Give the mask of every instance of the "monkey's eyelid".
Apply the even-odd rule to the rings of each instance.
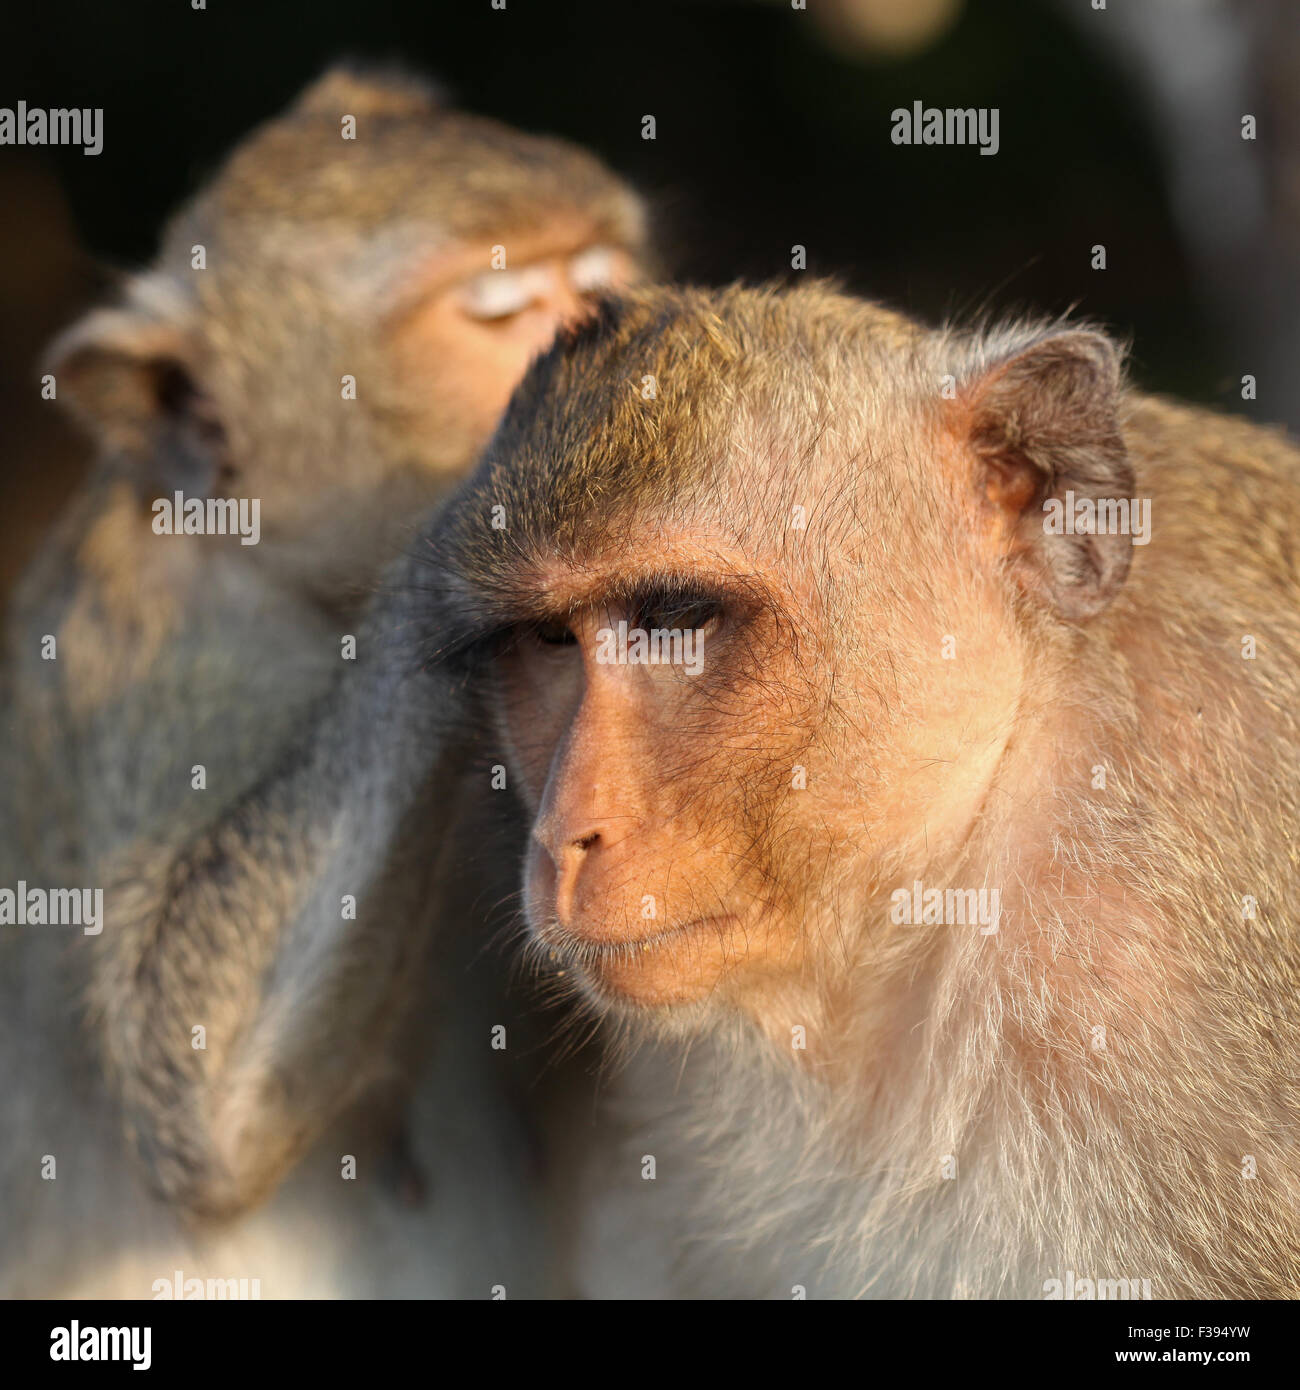
[[[524,310],[545,292],[547,273],[543,267],[533,267],[522,270],[493,270],[482,272],[464,283],[458,297],[460,307],[467,316],[484,321],[509,317]]]
[[[635,610],[636,626],[648,629],[702,629],[723,616],[726,607],[722,600],[714,598],[702,598],[697,600],[685,599],[650,604]]]
[[[597,245],[583,249],[569,260],[569,276],[573,289],[578,293],[589,293],[612,286],[616,280],[616,254],[613,246]]]
[[[529,624],[526,629],[529,634],[544,645],[573,645],[577,639],[568,625],[561,620]]]
[[[623,597],[630,612],[642,627],[700,627],[725,614],[735,601],[735,595],[723,589],[704,584],[695,579],[681,579],[670,576],[634,583]]]

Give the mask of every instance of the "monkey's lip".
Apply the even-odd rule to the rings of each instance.
[[[546,945],[573,955],[585,962],[598,964],[603,960],[625,961],[639,953],[650,953],[664,946],[681,943],[688,937],[710,928],[715,931],[735,924],[736,919],[730,914],[719,914],[691,920],[676,926],[638,938],[596,936],[564,927],[553,918],[538,935]]]
[[[598,938],[561,927],[554,920],[549,931],[538,935],[594,992],[608,1003],[640,1009],[670,1010],[709,996],[728,972],[748,955],[748,937],[741,918],[727,913],[688,920],[670,928],[633,939]]]

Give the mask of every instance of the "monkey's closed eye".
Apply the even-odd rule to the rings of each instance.
[[[459,302],[462,310],[470,319],[489,322],[510,318],[528,308],[546,291],[546,271],[535,268],[526,268],[518,271],[500,270],[483,272],[469,279],[460,290]]]
[[[619,278],[616,254],[611,246],[596,245],[585,249],[571,257],[569,264],[569,275],[574,291],[579,294],[593,294],[612,287]]]

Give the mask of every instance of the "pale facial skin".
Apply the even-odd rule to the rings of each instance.
[[[1052,845],[1010,823],[1053,761],[1064,715],[1040,733],[1025,704],[1048,699],[1024,675],[1042,633],[1027,636],[1016,593],[1085,616],[1105,603],[1124,575],[1105,553],[1053,548],[1032,507],[1065,438],[1091,440],[1095,458],[1118,468],[1110,400],[1116,371],[1108,347],[1089,335],[1061,334],[1029,349],[930,417],[899,421],[900,471],[925,466],[928,499],[883,547],[872,529],[826,526],[818,545],[791,544],[781,523],[787,511],[786,444],[775,430],[757,447],[737,447],[696,497],[625,501],[626,511],[600,516],[589,535],[538,545],[513,578],[528,597],[495,660],[496,715],[533,825],[525,869],[525,907],[534,936],[605,1006],[738,1008],[761,1023],[807,1020],[830,980],[852,989],[851,972],[889,932],[888,891],[912,865],[941,874],[973,850],[977,825],[999,826],[987,851],[1012,855],[1014,883],[1028,879],[1032,847],[1049,860]],[[702,631],[702,670],[602,656],[601,628]],[[830,447],[801,461],[799,487],[810,516],[836,521],[844,455]],[[936,554],[944,555],[945,584],[921,582]],[[960,634],[961,662],[944,658],[950,634]],[[893,506],[891,481],[878,494]]]
[[[527,914],[543,943],[579,953],[590,981],[613,995],[646,1004],[679,1003],[699,995],[740,955],[739,934],[756,926],[751,912],[736,915],[749,902],[720,843],[710,850],[675,802],[679,788],[646,773],[662,765],[681,720],[699,718],[695,678],[670,665],[608,665],[596,659],[600,628],[660,624],[622,604],[595,605],[576,614],[568,627],[521,645],[505,671],[504,703],[528,798],[536,813],[525,869]],[[704,599],[684,621],[709,640],[720,635],[725,617]]]
[[[637,271],[632,255],[585,227],[557,226],[527,237],[506,240],[506,267],[494,269],[492,245],[458,246],[438,255],[428,271],[428,282],[414,309],[405,313],[395,327],[393,343],[400,373],[413,387],[428,382],[430,427],[485,441],[530,362],[549,347],[562,323],[582,318],[598,293],[631,284]]]
[[[873,861],[893,849],[915,855],[962,841],[979,811],[1005,744],[1020,669],[1010,632],[972,598],[967,658],[980,672],[975,694],[955,686],[924,614],[907,614],[908,646],[933,655],[924,689],[911,693],[908,724],[893,722],[836,651],[838,633],[818,630],[804,572],[714,536],[666,538],[653,526],[656,543],[644,552],[637,544],[575,572],[558,563],[536,581],[568,618],[520,639],[498,667],[497,710],[533,821],[524,874],[526,914],[540,943],[553,949],[604,1004],[654,1008],[729,1003],[761,1021],[809,1018],[808,990],[860,921],[874,889]],[[631,627],[692,628],[703,635],[704,671],[691,677],[679,666],[602,662],[598,633],[622,621]],[[612,587],[642,578],[648,598],[630,603],[609,598]],[[828,720],[824,702],[827,674],[837,669],[836,706],[844,718]],[[794,767],[804,768],[816,796],[791,790]],[[790,612],[801,614],[799,648],[790,645]],[[858,642],[867,640],[880,621],[870,614]],[[672,578],[690,576],[684,592],[672,593]]]

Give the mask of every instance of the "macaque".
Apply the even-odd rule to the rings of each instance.
[[[428,677],[392,606],[372,622],[362,608],[429,508],[472,464],[527,363],[600,292],[636,276],[646,239],[640,201],[588,153],[449,109],[417,80],[334,70],[238,147],[210,185],[173,218],[154,267],[127,280],[120,306],[95,310],[54,344],[49,371],[101,445],[96,470],[23,584],[9,619],[0,716],[6,784],[0,1049],[6,1077],[0,1129],[0,1293],[150,1297],[157,1281],[256,1278],[262,1296],[492,1294],[550,1291],[540,1212],[529,1194],[537,1146],[524,1106],[523,1036],[496,974],[461,928],[491,880],[455,837],[465,713],[448,681]],[[73,926],[27,907],[32,890],[79,912]],[[413,711],[390,726],[373,717],[380,703]]]
[[[523,910],[542,982],[600,1021],[610,1051],[634,1050],[609,1098],[614,1140],[591,1161],[578,1285],[591,1295],[1031,1297],[1295,1297],[1300,1291],[1300,1120],[1296,835],[1300,780],[1300,452],[1279,433],[1131,390],[1115,342],[1095,328],[1059,322],[933,332],[890,310],[815,288],[633,291],[563,338],[526,376],[480,466],[429,534],[439,580],[426,621],[444,667],[488,702],[497,732],[489,747],[531,816],[522,851]]]

